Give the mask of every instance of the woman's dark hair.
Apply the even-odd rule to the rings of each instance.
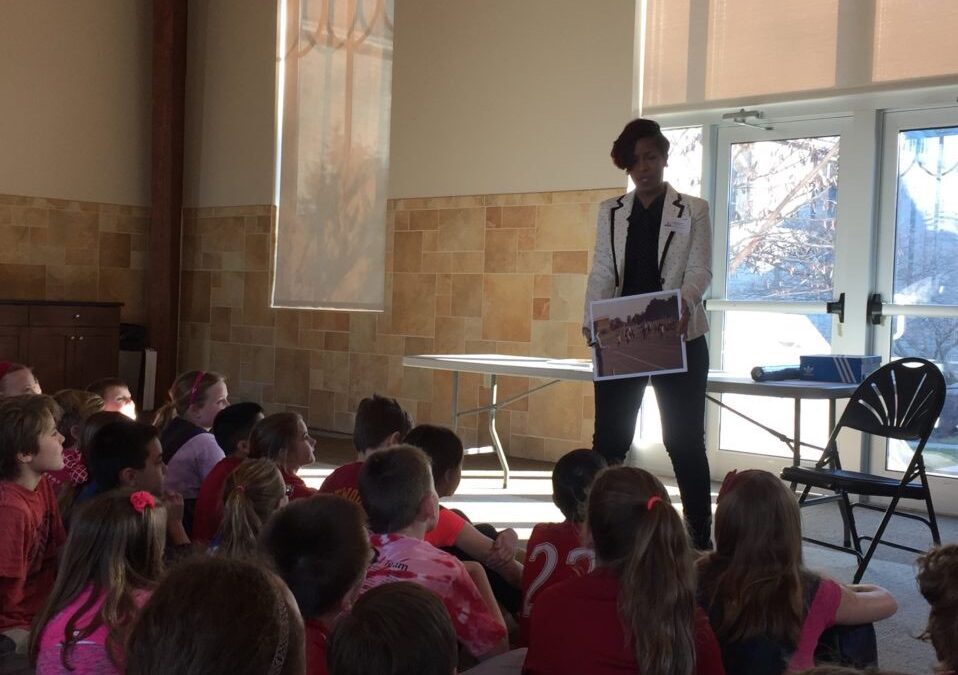
[[[274,567],[295,597],[302,615],[308,619],[317,618],[335,609],[364,576],[370,555],[370,544],[365,528],[365,516],[358,505],[340,496],[321,494],[307,499],[296,500],[270,518],[260,535],[260,547],[272,561]]]
[[[584,522],[586,517],[586,505],[589,491],[597,474],[606,467],[606,461],[600,454],[588,449],[576,449],[559,458],[552,473],[553,501],[567,520],[579,523]]]
[[[462,463],[464,455],[463,444],[454,431],[448,428],[433,425],[423,424],[415,427],[405,437],[402,443],[417,447],[423,450],[430,459],[434,484],[438,486],[449,471],[457,468]]]
[[[86,451],[89,470],[92,480],[96,482],[97,495],[119,486],[119,473],[124,468],[144,469],[149,455],[149,445],[157,436],[157,429],[151,425],[130,420],[121,415],[117,420],[107,424],[98,430],[93,436],[89,447]]]
[[[629,171],[635,163],[635,145],[641,138],[652,138],[657,148],[665,158],[669,154],[670,142],[661,131],[660,125],[653,120],[638,118],[628,123],[614,142],[610,153],[615,166],[621,170]]]
[[[278,412],[267,416],[254,425],[249,436],[249,457],[255,459],[264,458],[273,460],[282,467],[285,465],[288,450],[291,445],[300,435],[299,424],[302,419],[299,414],[291,412]]]
[[[327,657],[330,675],[403,675],[409,673],[420,675],[448,675],[455,672],[458,658],[456,634],[448,612],[439,597],[424,587],[412,582],[401,581],[382,585],[364,593],[355,604],[352,611],[339,619],[329,638]]]
[[[259,563],[216,556],[197,556],[174,567],[145,605],[132,630],[128,641],[126,671],[130,675],[162,675],[168,673],[183,675],[235,675],[239,673],[261,673],[265,675],[290,675],[304,673],[304,625],[294,601],[282,581]]]

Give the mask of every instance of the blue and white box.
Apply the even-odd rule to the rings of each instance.
[[[881,357],[877,355],[809,355],[800,357],[801,378],[807,380],[849,383],[857,384],[862,382],[865,378],[881,365]]]

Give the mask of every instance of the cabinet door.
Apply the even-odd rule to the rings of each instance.
[[[0,360],[24,363],[28,363],[27,340],[27,329],[23,327],[7,326],[0,326]]]
[[[59,390],[70,386],[68,374],[68,362],[72,353],[72,344],[76,339],[75,330],[65,327],[33,327],[28,330],[29,340],[26,363],[33,367],[34,372],[44,392],[52,394]]]
[[[75,339],[69,342],[72,348],[68,362],[67,374],[69,382],[68,386],[84,388],[93,381],[106,377],[117,377],[119,367],[119,358],[118,331],[100,328],[77,328],[72,331]]]

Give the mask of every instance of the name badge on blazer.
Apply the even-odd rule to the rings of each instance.
[[[689,235],[691,226],[691,217],[674,217],[672,218],[668,218],[663,225],[666,229],[674,232],[677,234]]]

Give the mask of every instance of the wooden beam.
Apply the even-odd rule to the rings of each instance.
[[[147,326],[149,342],[157,351],[156,384],[156,402],[165,400],[165,392],[176,376],[180,301],[181,253],[187,33],[187,0],[153,0],[151,209],[150,246],[147,288]]]

